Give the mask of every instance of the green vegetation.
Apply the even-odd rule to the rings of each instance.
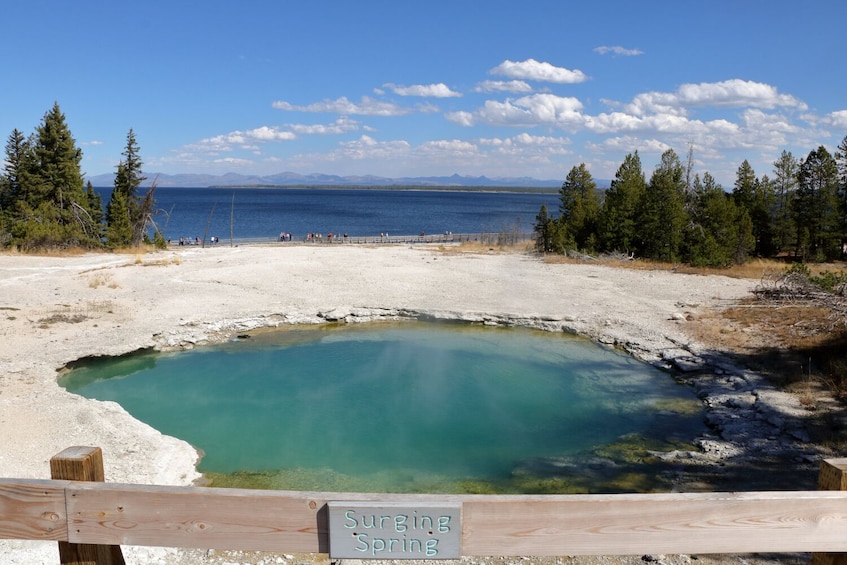
[[[104,217],[101,202],[90,183],[85,187],[80,166],[82,155],[67,125],[65,117],[57,102],[45,115],[33,134],[27,138],[17,128],[8,136],[3,174],[0,178],[0,248],[11,247],[23,250],[78,248],[87,249],[136,247],[146,240],[146,228],[151,224],[154,185],[143,198],[138,196],[137,190],[144,178],[141,174],[142,163],[133,131],[129,131],[124,158],[119,164],[113,193]],[[158,236],[154,241],[164,247],[164,239]]]
[[[645,178],[638,152],[627,155],[605,194],[598,190],[585,164],[573,167],[566,177],[560,190],[559,216],[554,218],[544,206],[536,218],[536,251],[566,254],[621,253],[651,260],[689,264],[696,267],[725,267],[743,263],[751,256],[766,258],[786,255],[797,260],[820,262],[843,258],[842,246],[847,242],[847,140],[845,136],[834,157],[822,145],[800,162],[785,150],[774,164],[773,181],[766,175],[758,178],[746,159],[738,169],[733,189],[728,193],[708,174],[691,176],[693,156],[690,152],[685,166],[673,150],[666,150],[648,182]]]
[[[795,263],[785,269],[781,286],[781,290],[785,291],[784,287],[791,285],[796,286],[800,285],[805,289],[809,289],[810,284],[822,291],[840,296],[844,296],[847,288],[847,273],[842,271],[834,272],[826,270],[822,270],[815,275],[807,265],[799,263]]]
[[[411,470],[406,477],[393,477],[381,471],[362,477],[354,477],[328,469],[291,468],[260,471],[238,471],[231,473],[204,473],[205,484],[212,487],[337,492],[377,492],[471,494],[568,494],[624,492],[663,492],[671,489],[676,463],[663,461],[658,454],[674,451],[692,451],[697,449],[693,444],[674,440],[666,441],[631,433],[610,444],[575,455],[519,461],[510,474],[499,478],[475,478],[455,479],[433,474],[421,474]]]

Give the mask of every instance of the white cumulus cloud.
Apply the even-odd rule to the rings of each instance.
[[[767,84],[737,79],[733,79],[716,83],[685,84],[681,86],[678,92],[680,98],[683,103],[690,106],[718,106],[741,107],[748,106],[772,109],[778,107],[790,107],[803,110],[807,108],[806,104],[790,95],[779,93],[776,87]]]
[[[457,112],[446,115],[448,119],[461,125],[473,125],[477,123],[484,123],[488,125],[522,126],[551,125],[562,127],[574,127],[579,125],[584,121],[580,112],[583,106],[579,100],[573,97],[562,97],[545,93],[527,96],[514,100],[499,101],[489,100],[485,102],[484,106],[471,113],[465,112]]]
[[[245,137],[250,140],[263,141],[267,142],[271,141],[292,140],[296,138],[295,134],[289,131],[284,131],[276,127],[263,126],[243,132],[236,132],[236,133]]]
[[[766,113],[758,109],[747,109],[742,115],[746,129],[775,132],[797,132],[800,128],[794,124],[784,115],[772,113]]]
[[[643,139],[631,136],[620,136],[608,138],[599,143],[587,143],[586,148],[603,152],[622,153],[630,153],[636,150],[640,152],[647,152],[660,154],[673,147],[662,141],[651,138]]]
[[[608,54],[610,53],[614,55],[623,56],[635,56],[644,54],[644,52],[639,49],[629,49],[619,46],[601,46],[594,48],[594,51],[602,55]]]
[[[470,127],[476,124],[476,117],[472,112],[464,111],[458,111],[456,112],[450,112],[445,115],[446,119],[464,127]]]
[[[261,143],[277,141],[289,141],[297,138],[293,132],[270,126],[263,126],[248,130],[238,130],[224,134],[202,139],[188,148],[206,152],[220,152],[231,151],[237,147],[243,149],[254,149],[256,143]]]
[[[477,92],[501,92],[524,93],[529,93],[533,91],[533,87],[523,80],[499,81],[491,81],[487,80],[478,84],[474,90]]]
[[[534,59],[529,59],[521,62],[515,62],[507,60],[491,70],[490,73],[520,80],[527,80],[565,84],[580,83],[585,81],[589,78],[581,70],[572,70],[555,66],[547,62],[540,62]]]
[[[353,102],[344,97],[333,100],[328,100],[306,105],[294,105],[285,101],[273,101],[272,108],[287,111],[316,112],[334,113],[348,115],[395,116],[405,115],[413,111],[389,102],[381,101],[365,96],[359,103]]]
[[[408,153],[410,147],[409,143],[404,140],[384,141],[380,141],[368,135],[362,135],[360,139],[342,143],[337,151],[333,153],[337,156],[342,156],[353,159],[392,159]]]
[[[847,110],[839,110],[841,111],[830,112],[826,117],[826,121],[833,127],[843,129],[847,129]]]
[[[253,164],[251,160],[239,158],[227,157],[212,160],[212,164],[213,163],[217,165],[238,166],[249,166]]]
[[[501,154],[513,156],[518,155],[536,158],[543,156],[564,155],[569,153],[567,146],[571,145],[571,140],[564,137],[542,136],[535,136],[525,132],[508,138],[485,138],[479,140],[479,145],[493,147]]]
[[[315,135],[335,135],[358,130],[360,126],[358,122],[343,115],[333,123],[329,124],[292,124],[289,129],[298,134]]]
[[[636,115],[657,113],[684,115],[690,107],[749,107],[770,109],[785,107],[801,110],[807,109],[806,104],[791,95],[779,93],[777,88],[772,85],[738,79],[730,79],[723,82],[691,84],[683,84],[674,92],[650,92],[638,94],[627,107],[627,111]]]
[[[446,85],[442,83],[434,84],[422,85],[400,86],[389,83],[382,85],[391,90],[396,94],[403,96],[431,97],[438,98],[461,97],[462,93],[452,90]]]
[[[610,113],[602,113],[595,116],[586,116],[585,125],[588,130],[600,134],[613,134],[627,132],[651,132],[655,133],[689,135],[694,136],[708,134],[733,135],[739,132],[738,125],[723,119],[713,120],[705,122],[670,113],[645,116],[637,116],[621,112],[614,112]]]
[[[477,146],[470,141],[452,139],[454,140],[436,140],[424,142],[420,147],[420,150],[425,153],[447,153],[455,155],[460,154],[473,154],[477,152]]]

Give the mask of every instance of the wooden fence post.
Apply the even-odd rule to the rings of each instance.
[[[843,491],[847,490],[847,458],[823,460],[819,471],[818,490],[830,490]],[[847,565],[847,553],[813,553],[811,563],[814,565]]]
[[[51,478],[55,480],[67,480],[101,482],[105,482],[102,450],[98,447],[84,447],[79,446],[67,448],[50,459]],[[59,556],[61,565],[126,565],[119,545],[113,545],[78,544],[59,541]]]

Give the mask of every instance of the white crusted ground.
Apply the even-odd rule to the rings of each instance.
[[[434,248],[287,245],[179,249],[138,256],[89,254],[66,258],[0,255],[0,477],[49,478],[49,458],[66,447],[89,444],[103,448],[107,481],[179,485],[195,481],[197,456],[192,447],[133,419],[116,404],[87,400],[68,393],[56,385],[57,369],[78,358],[93,355],[113,355],[150,347],[182,347],[214,340],[253,328],[294,323],[319,323],[328,319],[355,321],[398,316],[456,318],[498,323],[512,323],[578,333],[625,348],[646,361],[688,368],[703,367],[702,347],[685,336],[685,318],[699,311],[745,297],[756,282],[717,276],[691,276],[666,272],[626,270],[588,264],[549,264],[529,254],[450,254]],[[296,556],[236,557],[167,549],[125,547],[127,563],[222,563],[233,562],[292,563]],[[55,543],[0,541],[0,563],[58,563]],[[736,402],[757,403],[754,378],[730,368],[719,370],[727,399],[715,400],[717,408]],[[703,443],[704,452],[733,454],[733,439],[718,436]],[[708,398],[712,381],[697,384]],[[768,415],[778,424],[778,413]]]

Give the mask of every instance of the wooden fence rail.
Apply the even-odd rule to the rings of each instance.
[[[327,503],[375,501],[407,505],[459,504],[461,508],[461,556],[534,556],[672,553],[835,552],[847,552],[847,491],[835,490],[777,492],[633,494],[610,495],[414,495],[270,491],[138,485],[60,480],[0,479],[0,538],[55,541],[103,546],[131,545],[264,551],[329,553],[330,538]],[[822,488],[843,488],[847,474],[847,459],[824,461],[821,476]],[[838,558],[822,556],[824,563]],[[94,563],[115,563],[106,559]]]

